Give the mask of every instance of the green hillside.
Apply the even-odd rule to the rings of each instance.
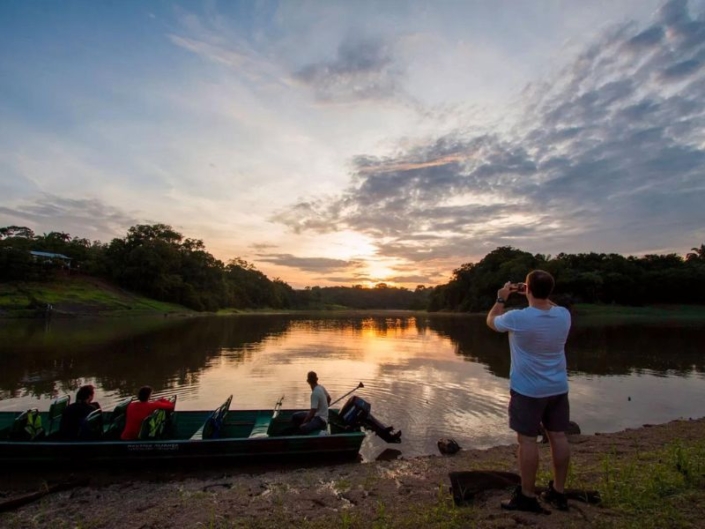
[[[0,283],[0,317],[37,317],[49,314],[53,317],[141,315],[158,314],[193,313],[191,310],[179,305],[157,301],[123,290],[99,279],[82,276],[65,276],[49,282],[22,282]]]

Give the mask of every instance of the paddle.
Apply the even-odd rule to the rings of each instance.
[[[329,406],[331,406],[335,404],[352,393],[358,389],[363,388],[364,388],[364,384],[361,382],[359,382],[358,386],[346,393],[335,401],[331,402]]]

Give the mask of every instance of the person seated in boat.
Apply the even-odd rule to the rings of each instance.
[[[313,370],[307,373],[307,382],[312,389],[310,410],[297,412],[292,415],[292,420],[297,429],[296,433],[305,435],[318,430],[322,430],[326,429],[328,421],[328,407],[331,401],[331,397],[325,388],[319,384],[317,375]]]
[[[175,403],[169,400],[162,398],[155,400],[150,400],[153,389],[149,386],[143,386],[138,393],[138,400],[130,403],[127,408],[126,413],[126,421],[125,428],[121,435],[121,440],[134,440],[138,438],[142,421],[154,411],[158,409],[163,409],[169,411],[174,411]]]
[[[77,390],[75,402],[66,407],[62,413],[59,430],[59,434],[62,439],[69,440],[76,440],[79,436],[82,421],[92,412],[98,409],[101,409],[99,403],[93,401],[95,392],[94,386],[90,385],[84,385]]]

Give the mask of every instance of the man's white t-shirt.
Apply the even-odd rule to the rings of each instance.
[[[327,423],[328,421],[328,394],[324,387],[319,384],[312,390],[311,397],[311,409],[316,409],[315,416],[320,417]]]
[[[548,311],[530,307],[520,310],[513,310],[494,318],[494,327],[501,332],[509,332],[509,342],[511,355],[510,388],[523,395],[536,398],[541,398],[568,393],[568,384],[565,353],[564,347],[569,333],[571,322],[570,312],[563,307],[553,306]]]

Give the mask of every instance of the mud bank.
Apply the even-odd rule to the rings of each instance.
[[[470,470],[501,470],[517,472],[515,446],[509,445],[483,450],[463,450],[452,456],[431,456],[382,462],[358,463],[302,468],[289,467],[262,469],[213,468],[184,471],[174,469],[67,475],[30,471],[5,474],[0,478],[1,502],[40,490],[48,483],[89,478],[88,484],[49,494],[25,506],[0,514],[0,528],[125,528],[314,527],[479,527],[504,528],[526,526],[553,528],[572,527],[646,527],[637,514],[628,512],[609,502],[599,506],[573,502],[568,513],[555,511],[549,516],[501,511],[499,501],[508,495],[506,491],[486,491],[471,506],[455,507],[449,492],[448,472]],[[609,434],[571,436],[572,466],[569,486],[596,489],[608,497],[612,470],[627,465],[645,469],[662,461],[670,447],[702,447],[705,439],[705,419],[682,420]],[[705,516],[705,490],[697,480],[679,510],[678,527],[703,527]],[[540,479],[542,483],[548,478],[549,454],[547,445],[542,445]],[[694,471],[702,473],[705,469],[693,466]]]

